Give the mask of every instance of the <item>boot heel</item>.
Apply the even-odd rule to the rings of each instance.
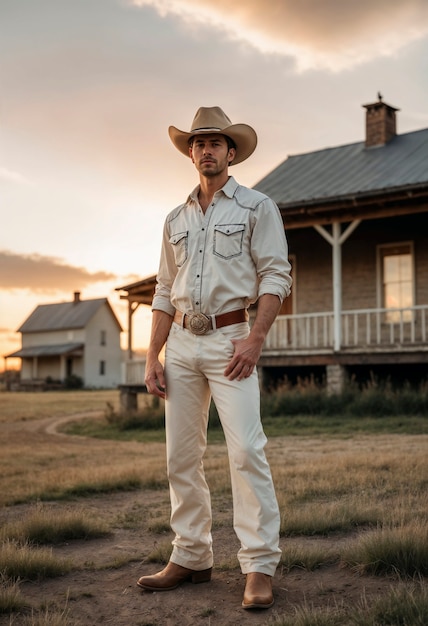
[[[202,583],[204,582],[208,582],[211,580],[212,568],[208,568],[208,569],[197,571],[192,572],[191,578],[191,582],[194,584]]]

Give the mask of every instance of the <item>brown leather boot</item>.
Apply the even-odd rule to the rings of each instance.
[[[242,607],[246,609],[266,609],[272,606],[274,603],[272,588],[272,577],[262,573],[255,572],[247,574],[246,583],[242,604]]]
[[[212,568],[199,571],[185,568],[170,561],[163,570],[154,575],[141,577],[136,584],[141,588],[150,591],[165,591],[172,590],[176,588],[185,581],[189,581],[196,584],[211,581]]]

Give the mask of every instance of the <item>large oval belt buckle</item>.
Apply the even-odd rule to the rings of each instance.
[[[205,315],[201,313],[191,313],[186,315],[189,321],[188,320],[189,329],[193,334],[200,335],[206,334],[211,328],[211,319]]]

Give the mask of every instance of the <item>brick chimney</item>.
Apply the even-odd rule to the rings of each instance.
[[[74,298],[73,303],[76,304],[80,302],[80,292],[75,291],[73,295],[74,295]]]
[[[378,101],[373,104],[363,105],[366,110],[366,135],[365,144],[366,148],[376,146],[386,145],[396,134],[396,113],[399,109],[393,107],[387,104],[382,101],[382,95],[378,92]]]

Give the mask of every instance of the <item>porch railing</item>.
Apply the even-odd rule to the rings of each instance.
[[[143,358],[135,358],[137,359],[128,360],[122,363],[121,376],[121,384],[126,385],[137,385],[139,386],[144,384],[145,376],[145,370],[146,360]]]
[[[371,309],[344,310],[341,314],[341,349],[346,350],[360,350],[401,348],[410,346],[419,347],[424,346],[428,351],[428,304],[405,308],[387,309],[383,308]],[[314,351],[332,351],[334,344],[334,322],[333,311],[326,312],[281,316],[276,319],[269,332],[264,345],[264,351],[293,350],[313,352]]]
[[[428,305],[422,305],[407,308],[385,309],[386,308],[347,310],[341,312],[341,350],[351,352],[368,352],[397,351],[408,349],[428,351]],[[269,332],[265,342],[262,354],[271,353],[281,354],[281,351],[311,354],[315,353],[328,354],[334,350],[334,324],[333,311],[281,316],[276,319]],[[122,384],[133,385],[144,385],[145,360],[140,358],[123,362],[122,375]]]

